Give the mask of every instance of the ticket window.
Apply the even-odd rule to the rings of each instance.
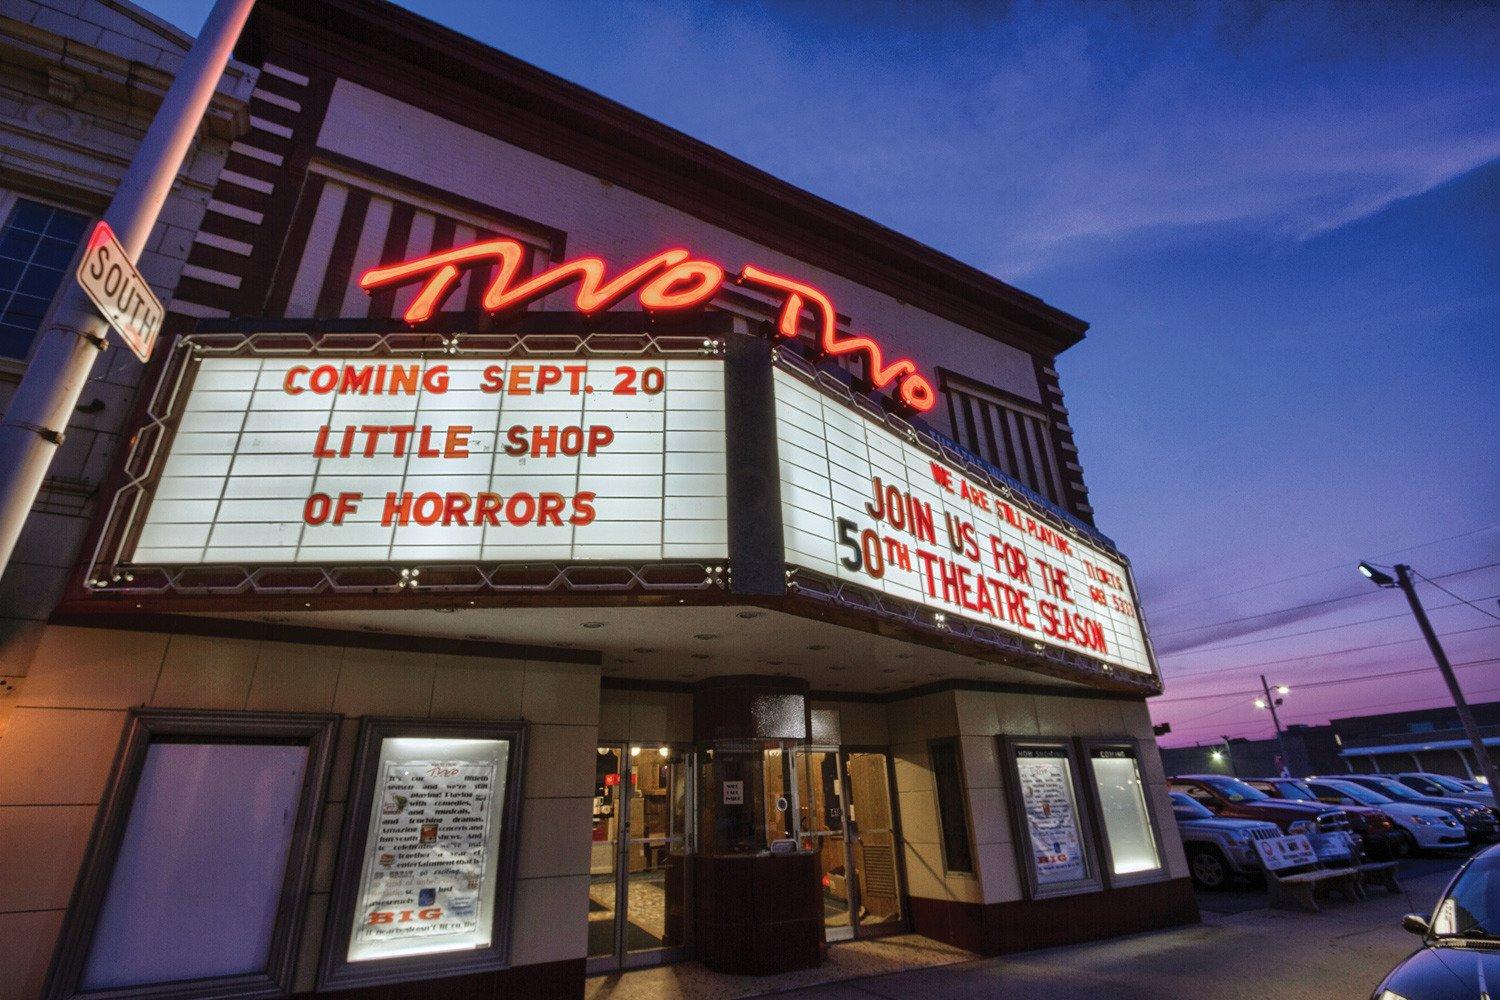
[[[698,775],[698,827],[701,852],[729,856],[795,850],[796,817],[790,805],[794,794],[793,763],[793,743],[778,741],[738,741],[720,743],[705,750],[700,756]]]

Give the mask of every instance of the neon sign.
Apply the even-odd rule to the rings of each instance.
[[[498,312],[522,306],[575,281],[574,305],[587,316],[609,309],[634,293],[643,308],[651,312],[687,310],[706,304],[722,289],[727,275],[720,265],[695,257],[682,247],[663,250],[608,279],[605,261],[597,256],[575,258],[518,281],[526,250],[518,241],[499,237],[368,270],[360,276],[360,287],[367,291],[424,280],[424,284],[404,314],[405,321],[415,325],[430,319],[459,283],[461,268],[495,264],[495,272],[481,300],[485,311]],[[933,386],[909,357],[886,362],[881,346],[869,336],[838,334],[834,304],[824,292],[802,281],[746,264],[734,282],[781,294],[782,302],[776,328],[781,337],[798,337],[804,309],[813,312],[817,347],[827,356],[865,355],[872,384],[883,390],[894,383],[899,401],[917,412],[931,411],[936,401]]]

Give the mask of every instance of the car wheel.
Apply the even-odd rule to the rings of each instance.
[[[1416,853],[1418,846],[1414,836],[1408,831],[1403,829],[1400,832],[1399,844],[1395,847],[1395,854],[1399,857],[1408,857]]]
[[[1210,846],[1197,846],[1188,848],[1187,855],[1191,877],[1195,885],[1204,890],[1218,890],[1227,887],[1232,877],[1232,872],[1226,859],[1217,848]]]

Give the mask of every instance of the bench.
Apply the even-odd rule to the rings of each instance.
[[[1266,872],[1269,906],[1282,909],[1298,909],[1308,912],[1320,912],[1316,897],[1320,890],[1336,892],[1346,900],[1361,899],[1361,867],[1328,868],[1316,863],[1316,865],[1278,871],[1270,870]]]
[[[1399,894],[1401,890],[1396,878],[1398,866],[1397,861],[1368,862],[1359,866],[1361,895],[1363,895],[1365,887],[1373,883],[1382,886],[1391,894]]]

